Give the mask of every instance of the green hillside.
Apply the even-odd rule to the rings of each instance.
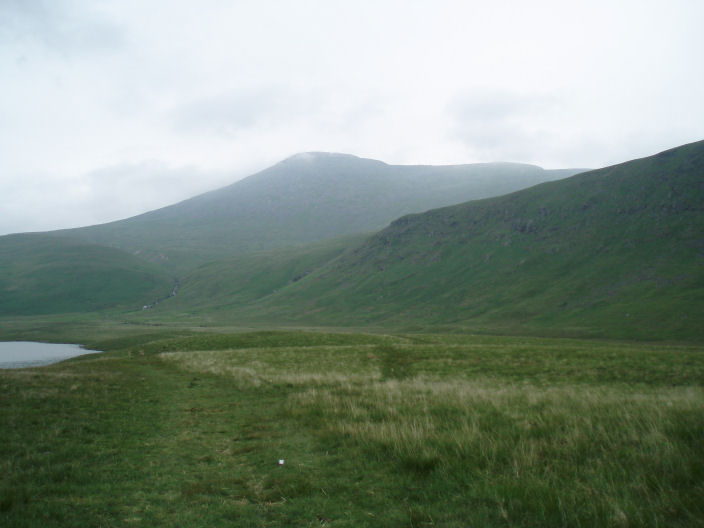
[[[187,318],[198,317],[213,312],[222,312],[234,307],[248,305],[300,280],[335,259],[350,247],[356,247],[370,235],[358,234],[310,244],[295,248],[288,248],[244,254],[205,264],[186,274],[181,280],[178,295],[158,309]]]
[[[580,170],[547,171],[532,165],[504,163],[451,166],[396,166],[343,154],[310,153],[298,155],[224,188],[201,195],[177,204],[118,222],[57,232],[83,241],[119,248],[162,265],[179,274],[200,264],[232,255],[292,246],[349,234],[380,229],[399,216],[483,197],[494,196],[574,174]]]
[[[50,314],[74,312],[90,312],[118,306],[140,309],[143,305],[168,296],[172,288],[173,280],[156,266],[119,250],[88,244],[70,239],[37,234],[0,236],[0,316]]]
[[[313,324],[351,324],[449,326],[498,331],[556,333],[620,337],[704,339],[704,305],[704,142],[697,142],[650,157],[548,183],[504,196],[402,217],[355,249],[302,278],[254,303],[231,306],[226,310],[242,318]]]

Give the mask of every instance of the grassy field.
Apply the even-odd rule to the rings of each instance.
[[[379,335],[282,332],[171,335],[158,329],[138,335],[114,331],[103,343],[93,334],[91,344],[110,351],[39,369],[0,371],[0,525],[5,526],[407,526],[704,526],[704,347],[694,346],[532,338],[444,335]]]

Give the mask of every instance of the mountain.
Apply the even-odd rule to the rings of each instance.
[[[180,281],[181,286],[178,295],[159,309],[168,306],[169,314],[179,314],[179,318],[197,317],[212,312],[227,312],[228,307],[238,307],[247,306],[299,280],[337,258],[351,247],[358,247],[370,234],[357,234],[316,242],[293,248],[286,248],[243,254],[204,264],[186,274]]]
[[[0,316],[33,315],[80,312],[91,312],[119,306],[134,310],[157,299],[167,297],[173,289],[173,279],[156,266],[123,251],[59,237],[37,234],[20,234],[0,237]]]
[[[59,235],[91,243],[118,248],[160,264],[176,273],[181,273],[199,264],[232,255],[296,245],[354,233],[380,229],[399,216],[474,199],[501,194],[577,173],[580,169],[550,171],[524,164],[498,163],[449,166],[399,166],[343,154],[307,153],[291,157],[270,168],[228,186],[152,212],[112,223],[55,232]]]
[[[665,151],[657,155],[547,183],[507,195],[404,216],[356,247],[321,265],[297,281],[291,278],[277,291],[226,308],[238,317],[300,324],[442,326],[510,332],[535,332],[618,337],[704,339],[704,152],[704,141]]]

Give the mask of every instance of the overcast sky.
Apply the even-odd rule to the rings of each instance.
[[[0,234],[78,226],[128,217],[230,183],[301,151],[336,151],[403,164],[447,164],[498,161],[530,162],[548,168],[606,166],[704,138],[704,0],[629,1],[415,0],[198,0],[0,0]]]

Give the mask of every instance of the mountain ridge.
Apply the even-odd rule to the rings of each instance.
[[[160,264],[177,274],[205,262],[230,255],[296,245],[381,228],[402,214],[418,212],[472,198],[499,194],[570,174],[581,169],[549,171],[531,165],[503,163],[441,166],[391,165],[375,160],[337,153],[301,153],[229,185],[159,209],[116,222],[53,232],[92,243],[119,248]]]
[[[379,231],[284,248],[250,251],[206,262],[181,275],[179,294],[143,312],[138,298],[150,297],[144,303],[167,296],[173,286],[172,275],[123,251],[50,234],[37,235],[47,251],[32,243],[31,234],[0,238],[0,301],[11,300],[27,277],[21,274],[22,262],[30,262],[35,295],[26,302],[48,308],[44,289],[65,282],[79,294],[79,304],[69,307],[56,302],[54,313],[111,309],[140,324],[162,324],[175,321],[227,324],[234,320],[244,325],[370,327],[412,330],[449,329],[457,331],[615,338],[704,341],[701,315],[704,311],[704,140],[647,157],[537,185],[511,193],[400,216]],[[120,280],[141,286],[125,297],[97,303],[91,296],[104,272],[111,278],[111,295],[120,293]],[[302,174],[307,185],[331,174],[322,163],[317,174]],[[273,179],[288,177],[281,167],[264,175]],[[273,186],[279,196],[290,197],[290,189]],[[16,282],[1,284],[11,267]],[[28,244],[23,253],[11,247],[16,241]],[[87,282],[80,279],[80,269],[88,263]],[[42,268],[59,254],[58,267]],[[348,174],[341,170],[333,176],[342,181]],[[445,172],[445,182],[450,187],[454,180]],[[349,156],[345,162],[357,166],[356,158]],[[283,165],[309,163],[298,159]],[[72,293],[65,288],[53,296]],[[337,168],[340,160],[328,158]],[[287,215],[275,219],[282,225]],[[427,175],[422,168],[415,175]],[[530,173],[537,170],[519,166]]]
[[[545,332],[556,331],[591,336],[704,339],[704,332],[696,315],[704,312],[704,140],[643,158],[539,185],[506,195],[403,216],[359,245],[281,289],[231,312],[239,317],[276,319],[289,324],[354,325],[451,325],[475,329],[488,327],[514,332],[534,331]]]

